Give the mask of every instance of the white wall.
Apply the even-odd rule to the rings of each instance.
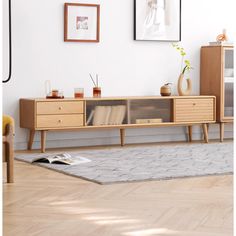
[[[133,40],[133,0],[84,0],[80,2],[97,3],[101,4],[101,38],[100,43],[64,43],[63,38],[63,5],[66,0],[12,0],[13,42],[13,72],[11,82],[3,85],[3,112],[12,115],[16,122],[16,136],[15,140],[17,148],[26,148],[27,131],[19,128],[19,99],[25,97],[44,97],[44,81],[50,79],[54,88],[62,89],[66,97],[73,96],[73,87],[85,87],[85,96],[91,96],[92,84],[89,78],[88,73],[97,73],[101,76],[102,96],[139,95],[159,95],[159,89],[165,82],[173,82],[175,87],[180,68],[180,57],[172,47],[170,43],[158,42],[138,42]],[[190,74],[193,81],[193,94],[199,94],[199,67],[200,47],[215,39],[216,35],[220,33],[223,28],[227,28],[229,36],[232,37],[235,22],[233,18],[234,11],[233,4],[234,0],[182,0],[182,46],[184,46],[193,65],[194,69]],[[49,133],[47,139],[47,146],[70,146],[118,143],[118,132],[113,130],[100,132],[73,132]],[[127,131],[127,142],[134,142],[184,140],[184,128],[158,128],[156,129],[140,129]],[[4,0],[4,42],[3,46],[4,58],[3,70],[6,78],[7,74],[7,0]],[[213,125],[212,138],[218,138],[218,127]],[[232,136],[232,126],[228,125],[226,129],[226,136]],[[194,134],[195,139],[200,138],[199,129],[195,127]],[[39,136],[36,136],[36,141],[39,141]],[[74,1],[67,0],[67,2],[78,2]],[[35,147],[40,143],[36,142]]]

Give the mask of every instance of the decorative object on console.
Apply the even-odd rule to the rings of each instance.
[[[50,80],[46,80],[45,83],[45,90],[46,98],[49,99],[60,99],[64,98],[62,90],[61,93],[59,90],[55,89],[51,89],[51,84]]]
[[[58,97],[59,96],[59,92],[56,88],[55,90],[52,90],[51,95],[53,97]]]
[[[186,90],[183,89],[183,81],[185,73],[190,71],[190,70],[194,68],[192,68],[189,60],[184,60],[184,58],[186,54],[183,47],[181,47],[177,44],[172,44],[172,45],[180,54],[182,58],[181,63],[181,71],[180,75],[178,79],[178,86],[177,84],[178,94],[181,96],[186,96],[190,95],[190,94],[192,90],[192,82],[190,78],[186,78],[187,86]],[[183,64],[185,64],[184,68],[183,65]]]
[[[171,83],[169,83],[165,84],[165,85],[161,87],[160,92],[161,96],[170,96],[171,94],[171,86],[170,88]]]
[[[62,90],[60,93],[59,90],[55,89],[54,89],[49,93],[47,94],[46,98],[49,99],[63,99],[64,98]]]
[[[64,41],[67,42],[99,42],[99,35],[100,15],[100,5],[92,4],[67,3],[65,3],[64,8]]]
[[[64,97],[63,92],[58,92],[59,91],[57,90],[53,90],[54,92],[52,92],[52,95],[49,95],[45,97],[48,99],[64,99]],[[55,91],[57,91],[56,93]],[[59,95],[56,95],[57,94]]]
[[[216,42],[221,42],[228,41],[228,38],[226,34],[226,29],[223,29],[223,30],[222,34],[219,34],[216,39],[218,41]]]
[[[51,81],[50,80],[46,80],[44,85],[45,87],[45,95],[46,97],[51,95]]]
[[[183,85],[184,75],[185,74],[181,73],[178,79],[178,87],[177,85],[178,94],[181,96],[186,96],[190,95],[190,94],[192,90],[192,82],[190,78],[188,78],[186,79],[187,85],[187,86],[186,90],[183,90]]]
[[[74,98],[83,98],[84,96],[84,89],[82,88],[75,88],[74,91]]]
[[[162,41],[181,41],[181,0],[135,0],[134,5],[134,40]]]
[[[97,98],[101,97],[101,87],[93,87],[93,97]]]
[[[100,98],[101,96],[101,87],[99,87],[99,83],[98,80],[99,82],[98,74],[96,74],[96,83],[92,76],[93,75],[89,74],[92,81],[94,85],[93,90],[93,97],[96,98]]]
[[[216,41],[214,42],[209,42],[209,45],[212,46],[233,46],[233,42],[230,42],[228,39],[228,37],[226,33],[226,29],[223,29],[223,30],[222,34],[220,34],[216,37]]]

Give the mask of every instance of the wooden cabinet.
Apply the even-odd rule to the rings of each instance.
[[[36,101],[35,103],[36,109],[36,113],[35,120],[36,118],[35,127],[37,129],[49,128],[53,129],[62,128],[79,127],[84,125],[84,102],[82,101],[55,101],[57,102],[50,101],[52,102],[44,101]]]
[[[28,148],[31,149],[33,143],[35,131],[41,131],[41,151],[45,151],[46,132],[56,130],[78,130],[110,128],[116,128],[120,130],[121,145],[124,145],[124,141],[125,129],[129,128],[146,127],[171,126],[187,126],[189,131],[189,139],[191,142],[191,129],[192,125],[199,124],[203,124],[203,130],[206,142],[208,142],[208,138],[206,124],[215,122],[215,96],[173,96],[171,97],[127,97],[105,98],[62,99],[58,100],[40,99],[20,99],[20,127],[29,129],[30,133],[29,137]]]
[[[224,124],[229,122],[233,122],[233,102],[234,90],[233,92],[234,84],[234,50],[233,46],[205,46],[201,48],[201,70],[200,75],[201,79],[200,88],[200,95],[212,95],[216,96],[216,120],[220,125],[220,140],[223,141],[224,135]]]

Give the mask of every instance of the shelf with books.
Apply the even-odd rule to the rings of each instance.
[[[117,100],[115,101],[87,101],[86,106],[86,117],[87,117],[86,121],[86,125],[88,126],[92,126],[113,125],[118,125],[127,124],[127,110],[126,101],[124,100]]]

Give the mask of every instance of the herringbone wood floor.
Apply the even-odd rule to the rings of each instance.
[[[122,235],[129,236],[228,236],[233,235],[233,176],[219,176],[179,179],[164,181],[142,182],[125,184],[99,185],[76,178],[68,176],[39,167],[16,161],[15,166],[15,184],[3,184],[4,198],[3,208],[4,212],[3,218],[4,236],[25,236],[29,235],[36,236],[114,236]]]

